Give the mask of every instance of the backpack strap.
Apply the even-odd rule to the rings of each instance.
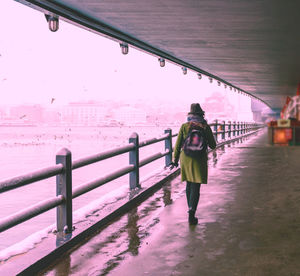
[[[205,130],[207,126],[208,125],[198,122],[191,122],[187,123],[189,124],[189,130],[188,134],[189,133],[194,129],[199,129],[201,128]]]

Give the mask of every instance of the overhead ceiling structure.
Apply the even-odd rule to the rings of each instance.
[[[133,46],[197,72],[206,74],[226,84],[240,89],[261,99],[273,108],[279,108],[283,106],[286,96],[295,94],[300,77],[300,0],[283,1],[279,0],[184,0],[90,0],[16,0],[39,10],[49,15],[56,15],[60,18]]]

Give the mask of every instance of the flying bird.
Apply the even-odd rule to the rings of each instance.
[[[55,98],[52,98],[51,101],[51,105],[55,100]]]
[[[19,118],[22,119],[26,117],[26,113],[25,115],[23,115]]]

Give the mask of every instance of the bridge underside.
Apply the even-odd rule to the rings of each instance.
[[[299,18],[300,2],[295,0],[288,1],[272,0],[255,0],[251,1],[241,0],[226,1],[220,0],[192,0],[186,1],[174,0],[156,1],[136,0],[126,1],[118,0],[114,1],[104,0],[100,1],[90,0],[62,0],[58,1],[36,0],[17,0],[26,4],[30,2],[39,6],[47,7],[50,1],[52,7],[51,11],[55,13],[55,5],[66,8],[72,22],[72,13],[77,11],[83,13],[92,22],[104,22],[149,44],[173,56],[211,73],[262,99],[275,108],[282,107],[286,95],[294,95],[300,78],[300,59]]]

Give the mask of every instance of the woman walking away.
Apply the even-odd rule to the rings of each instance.
[[[201,108],[199,103],[193,103],[188,114],[187,120],[188,121],[181,126],[175,146],[174,155],[174,162],[171,163],[172,166],[178,166],[178,162],[180,157],[181,171],[181,181],[186,181],[186,193],[189,217],[189,223],[192,225],[197,225],[198,220],[195,215],[200,196],[200,190],[201,184],[207,184],[207,176],[208,172],[207,163],[208,158],[207,155],[207,144],[212,150],[217,146],[211,129],[204,117],[205,112]]]

